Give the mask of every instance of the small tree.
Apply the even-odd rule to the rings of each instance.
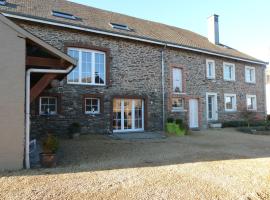
[[[243,119],[247,124],[248,128],[250,128],[250,125],[251,121],[254,121],[256,117],[256,113],[257,112],[253,111],[247,109],[246,105],[241,104],[240,107],[240,113],[242,119],[243,117]]]

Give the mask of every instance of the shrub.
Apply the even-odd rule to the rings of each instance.
[[[270,115],[267,115],[267,121],[270,121]]]
[[[181,119],[176,119],[175,123],[178,125],[179,125],[180,128],[184,128],[183,120]]]
[[[185,129],[179,127],[179,125],[175,123],[167,123],[166,126],[166,132],[170,134],[174,134],[178,136],[180,136],[185,135],[185,131],[186,133]]]
[[[42,143],[43,153],[56,153],[59,147],[59,142],[57,138],[58,137],[56,137],[51,134],[47,134],[47,136],[43,139]]]
[[[224,128],[229,127],[247,127],[252,126],[250,127],[266,126],[266,122],[262,120],[258,121],[252,121],[248,123],[247,121],[243,121],[239,120],[240,121],[235,120],[237,121],[227,121],[222,123],[222,127]]]
[[[82,132],[81,131],[81,127],[80,123],[76,122],[72,123],[68,128],[68,132],[69,138],[73,138],[73,134],[78,133]]]
[[[174,119],[172,118],[168,118],[167,121],[169,123],[173,123],[174,121]]]

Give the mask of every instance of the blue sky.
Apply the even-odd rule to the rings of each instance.
[[[198,33],[207,37],[207,17],[215,13],[220,16],[220,42],[265,61],[270,61],[270,0],[205,0],[201,1],[197,0],[169,0],[165,1],[151,0],[138,0],[134,1],[120,0],[71,0],[74,2],[80,3],[99,8],[125,14],[141,18],[159,22],[187,29]]]

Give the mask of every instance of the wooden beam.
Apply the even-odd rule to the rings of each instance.
[[[58,68],[62,68],[66,67],[64,62],[59,59],[48,58],[36,57],[27,56],[26,61],[26,65],[29,66],[45,67]]]
[[[43,91],[51,82],[51,81],[57,77],[57,74],[47,74],[43,75],[41,79],[31,88],[31,90],[30,95],[31,93],[30,101],[33,102]]]

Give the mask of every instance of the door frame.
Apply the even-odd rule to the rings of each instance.
[[[207,92],[206,95],[206,113],[207,121],[217,121],[218,119],[218,106],[217,97],[217,93],[209,92]],[[215,100],[214,100],[216,112],[214,112],[215,115],[216,116],[211,119],[208,118],[208,111],[209,113],[208,106],[208,96],[214,96],[215,98]]]
[[[134,100],[138,99],[143,100],[143,110],[144,112],[142,118],[143,116],[143,130],[140,131],[143,132],[147,130],[148,120],[148,98],[147,96],[135,95],[113,95],[111,99],[111,109],[110,118],[111,116],[110,125],[110,130],[115,133],[136,132],[138,132],[138,130],[118,130],[114,131],[113,128],[113,100],[116,99],[127,99],[131,100],[134,99]]]
[[[199,115],[200,111],[200,102],[198,98],[189,98],[188,101],[189,108],[188,113],[189,122],[188,123],[189,126],[192,130],[192,128],[195,129],[200,127],[200,113]],[[190,127],[191,118],[189,117],[191,116],[190,113],[190,101],[192,100],[196,100],[197,102],[197,111],[198,125],[197,127]]]

